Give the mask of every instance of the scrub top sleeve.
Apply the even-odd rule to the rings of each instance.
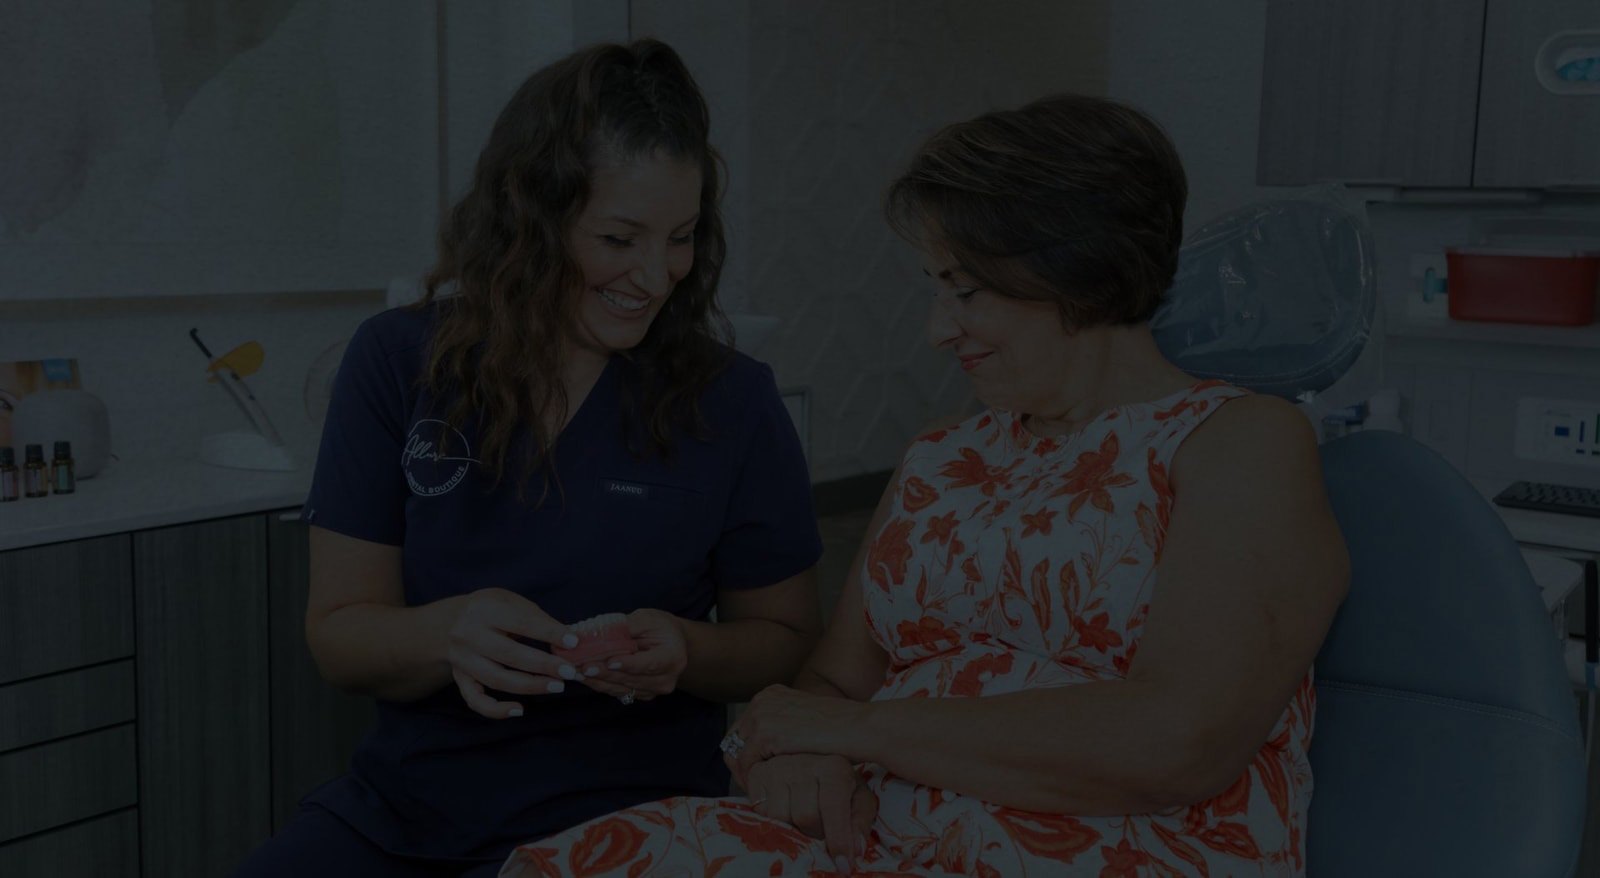
[[[721,536],[711,556],[711,574],[717,587],[734,589],[757,588],[776,584],[816,566],[823,550],[812,502],[810,476],[795,427],[778,391],[771,368],[764,365],[746,404],[750,426],[744,433],[744,447],[736,451],[742,460],[735,477]]]
[[[301,516],[304,522],[362,540],[401,546],[405,532],[405,502],[409,493],[401,465],[404,438],[403,421],[406,409],[405,384],[369,321],[360,327],[347,345],[334,385],[317,458],[311,491]]]

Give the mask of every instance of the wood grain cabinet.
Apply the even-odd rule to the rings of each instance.
[[[113,536],[0,553],[0,684],[130,656],[134,653],[133,598],[129,536]]]
[[[1600,91],[1583,94],[1554,93],[1541,83],[1536,71],[1542,49],[1563,33],[1586,32],[1590,36],[1571,41],[1600,55],[1600,4],[1592,0],[1489,0],[1483,55],[1483,81],[1478,120],[1474,181],[1476,186],[1600,190]],[[1542,61],[1550,67],[1561,57],[1557,46]]]
[[[308,594],[308,531],[293,512],[269,516],[266,523],[269,554],[269,626],[272,782],[272,825],[275,832],[294,814],[300,798],[315,787],[347,771],[353,750],[375,720],[374,701],[340,692],[321,678],[305,640],[304,623]]]
[[[340,693],[320,679],[305,642],[303,621],[308,591],[308,532],[292,515],[282,512],[242,516],[0,553],[0,877],[91,876],[223,876],[290,817],[304,793],[346,770],[354,746],[373,720],[372,702]]]
[[[112,875],[137,873],[137,755],[134,694],[135,619],[129,536],[116,536],[0,553],[0,876]]]
[[[1257,165],[1259,185],[1301,185],[1329,181],[1368,185],[1451,188],[1600,189],[1600,94],[1558,94],[1545,87],[1537,72],[1543,47],[1564,33],[1591,32],[1587,46],[1600,46],[1600,5],[1590,0],[1412,0],[1403,4],[1378,0],[1268,0]]]
[[[247,852],[270,834],[267,566],[266,535],[261,516],[247,516],[141,532],[134,535],[142,863],[146,876],[214,876],[227,874]]]
[[[57,878],[61,876],[94,876],[98,878],[138,878],[140,874],[138,852],[138,814],[130,809],[53,831],[32,836],[0,847],[0,873],[12,878]]]
[[[1484,0],[1417,0],[1398,4],[1389,0],[1269,0],[1267,12],[1257,176],[1261,185],[1297,185],[1328,181],[1389,185],[1468,187],[1471,183],[1480,55],[1482,50]]]

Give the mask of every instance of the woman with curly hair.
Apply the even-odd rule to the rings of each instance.
[[[664,44],[650,40],[585,49],[533,74],[509,100],[480,156],[471,190],[450,213],[423,301],[367,320],[347,347],[303,518],[311,526],[311,589],[306,628],[310,649],[328,681],[377,698],[379,720],[354,757],[351,772],[309,793],[295,819],[244,863],[239,875],[490,875],[516,844],[631,805],[675,795],[723,795],[730,777],[716,747],[725,729],[725,706],[795,674],[819,630],[813,572],[821,550],[800,446],[768,367],[731,350],[715,294],[724,252],[718,156],[709,144],[706,103],[678,56]],[[614,642],[633,652],[612,657],[583,652],[595,642]]]

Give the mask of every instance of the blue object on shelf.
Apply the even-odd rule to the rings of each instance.
[[[69,359],[57,358],[41,361],[45,379],[50,382],[68,382],[72,380],[73,374],[73,361]]]
[[[1600,58],[1589,57],[1571,61],[1558,68],[1558,74],[1564,81],[1595,81],[1600,75]]]
[[[1432,266],[1424,270],[1422,289],[1422,295],[1424,302],[1432,302],[1435,297],[1447,295],[1447,278],[1440,277]]]

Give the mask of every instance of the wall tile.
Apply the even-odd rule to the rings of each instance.
[[[891,232],[881,217],[882,192],[922,139],[939,127],[990,108],[1064,90],[1104,93],[1107,15],[1104,2],[1061,4],[1040,0],[995,4],[939,2],[737,2],[733,0],[633,0],[635,22],[647,21],[651,34],[685,48],[685,60],[706,87],[718,125],[726,108],[749,127],[747,163],[729,170],[742,179],[748,199],[748,295],[743,307],[780,316],[786,324],[760,354],[774,365],[781,384],[812,388],[813,478],[825,480],[894,467],[912,433],[929,421],[968,406],[965,378],[950,358],[928,351],[924,335],[928,289],[915,253]],[[714,48],[694,22],[716,15],[741,16],[742,35],[723,29],[721,39],[745,41],[716,53],[733,64],[703,56]],[[747,86],[747,106],[720,106],[715,96],[735,92],[729,82]]]

